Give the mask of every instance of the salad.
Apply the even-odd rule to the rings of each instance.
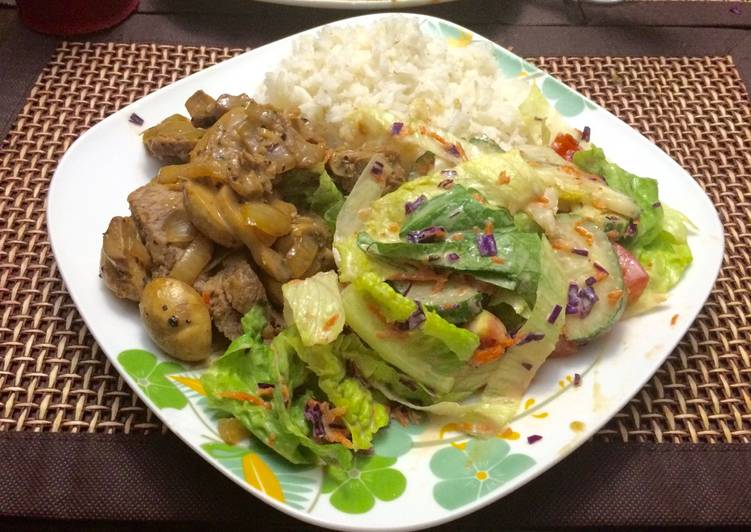
[[[335,179],[344,200],[327,202],[324,217],[332,223],[334,268],[280,284],[283,318],[272,336],[268,334],[269,304],[259,300],[241,319],[241,331],[222,355],[211,362],[201,379],[211,406],[221,414],[220,432],[229,443],[251,435],[294,464],[352,464],[353,453],[370,451],[375,435],[390,423],[409,423],[425,415],[442,416],[466,432],[480,436],[499,433],[516,413],[525,391],[547,358],[567,356],[616,327],[619,321],[659,305],[693,260],[687,237],[691,222],[661,201],[656,180],[632,174],[609,161],[602,150],[590,142],[590,130],[577,131],[561,123],[535,86],[521,106],[530,142],[507,149],[487,137],[458,138],[420,122],[403,121],[383,111],[363,109],[349,117],[370,155],[347,186]],[[331,182],[331,160],[317,167],[315,185]],[[303,185],[284,201],[301,202],[307,196]],[[405,178],[395,185],[392,176],[405,168]]]

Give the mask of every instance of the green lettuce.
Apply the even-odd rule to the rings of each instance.
[[[288,398],[283,390],[287,390],[291,393],[302,386],[309,377],[309,373],[299,358],[290,355],[289,351],[274,344],[268,345],[262,341],[261,331],[266,325],[265,313],[262,307],[256,305],[243,319],[244,332],[231,343],[224,355],[212,363],[200,379],[206,392],[209,406],[236,418],[262,443],[268,446],[292,463],[298,464],[335,463],[345,466],[352,465],[352,456],[349,450],[341,444],[319,444],[310,437],[310,430],[304,418],[304,406],[313,395],[309,392]],[[274,385],[273,395],[265,407],[260,401],[248,401],[242,397],[257,397],[259,385]]]
[[[355,378],[347,377],[342,350],[349,348],[350,344],[341,337],[331,344],[305,346],[295,328],[287,328],[274,339],[274,344],[281,351],[295,353],[305,364],[308,369],[318,377],[318,386],[332,404],[345,410],[343,420],[351,435],[354,450],[364,450],[372,447],[372,438],[378,430],[389,423],[389,415],[384,405],[375,400],[370,390]]]
[[[280,179],[278,189],[284,199],[296,205],[299,209],[312,211],[322,217],[333,230],[337,216],[344,202],[343,195],[323,166],[319,165],[312,169],[296,169],[285,173]]]
[[[435,197],[425,203],[408,216],[400,231],[400,236],[404,237],[411,231],[424,229],[430,226],[440,226],[451,232],[484,227],[487,222],[492,222],[494,229],[514,226],[514,219],[505,208],[491,208],[483,204],[484,200],[477,191],[456,184],[450,191]]]
[[[692,254],[687,242],[687,231],[686,226],[690,223],[684,215],[668,207],[664,207],[664,217],[660,232],[649,244],[632,248],[636,257],[651,277],[647,289],[658,293],[667,292],[677,284],[692,261]]]
[[[344,313],[341,300],[337,273],[331,271],[318,273],[313,276],[303,280],[294,280],[284,284],[282,288],[284,300],[284,316],[288,324],[294,324],[299,332],[300,337],[304,345],[325,344],[332,342],[338,337],[344,326]]]
[[[475,424],[476,430],[486,432],[499,429],[510,421],[518,410],[521,399],[537,371],[553,350],[562,330],[565,320],[563,315],[552,324],[547,320],[554,305],[565,307],[567,298],[567,281],[547,240],[543,239],[541,256],[542,274],[538,286],[535,305],[527,321],[516,335],[523,337],[534,333],[539,339],[525,343],[521,342],[507,350],[501,358],[490,364],[476,368],[465,367],[456,378],[456,383],[463,380],[476,384],[483,381],[477,378],[484,374],[485,389],[477,400],[461,404],[453,400],[447,400],[426,406],[414,404],[385,387],[373,384],[389,398],[413,408],[452,418],[456,420]]]
[[[451,271],[469,273],[479,279],[507,289],[516,289],[526,294],[534,293],[539,273],[540,236],[535,233],[523,233],[511,230],[493,232],[497,249],[497,256],[481,256],[477,241],[477,234],[473,231],[461,231],[462,238],[458,240],[451,238],[435,243],[383,242],[374,241],[367,233],[359,233],[357,243],[363,251],[389,261],[398,262],[418,263],[431,267],[439,267]]]
[[[657,181],[651,178],[640,177],[630,173],[612,163],[608,162],[603,151],[599,148],[593,147],[592,149],[575,153],[572,161],[583,170],[590,173],[602,176],[606,181],[608,186],[627,195],[634,200],[639,207],[640,211],[637,235],[629,245],[634,247],[648,244],[656,238],[661,229],[664,212],[659,202],[659,194]]]
[[[430,311],[425,312],[425,321],[409,331],[400,328],[384,316],[383,307],[372,294],[380,294],[381,302],[384,293],[396,302],[404,300],[414,303],[395,291],[387,284],[371,277],[371,284],[350,285],[341,293],[348,326],[387,363],[398,369],[436,394],[445,394],[451,391],[454,385],[454,374],[465,366],[465,362],[480,344],[477,335],[468,330],[457,327]]]

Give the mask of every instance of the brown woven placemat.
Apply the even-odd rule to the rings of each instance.
[[[43,213],[49,181],[61,155],[79,134],[120,107],[164,85],[243,51],[237,49],[135,44],[93,44],[63,43],[36,83],[20,115],[0,149],[0,430],[139,433],[165,429],[123,382],[92,339],[64,287],[50,252]],[[725,263],[712,296],[684,339],[653,378],[597,437],[609,441],[740,442],[751,441],[751,363],[749,359],[751,303],[751,242],[747,225],[751,195],[751,111],[747,94],[730,57],[680,58],[568,58],[534,58],[537,64],[588,95],[648,136],[697,178],[717,206],[727,234]]]

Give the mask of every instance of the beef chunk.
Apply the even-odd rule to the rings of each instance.
[[[188,162],[191,151],[203,134],[203,130],[196,128],[186,117],[176,114],[167,118],[158,124],[146,130],[143,135],[143,140],[148,152],[161,161],[170,164]]]

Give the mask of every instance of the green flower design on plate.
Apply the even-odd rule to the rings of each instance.
[[[397,458],[373,455],[371,456],[357,456],[354,461],[354,467],[349,471],[337,466],[327,466],[322,488],[322,493],[331,493],[330,504],[344,513],[359,514],[367,512],[375,505],[376,499],[383,501],[393,501],[403,494],[406,488],[406,477],[399,471],[390,467],[395,464]]]
[[[409,424],[406,427],[397,422],[392,421],[387,428],[382,430],[377,433],[373,441],[375,453],[380,456],[396,458],[405,454],[412,448],[413,444],[412,435],[418,435],[426,429],[424,423],[418,424]]]
[[[559,81],[551,77],[548,77],[543,81],[541,89],[543,94],[547,99],[552,101],[554,106],[563,116],[570,117],[575,116],[582,112],[585,108],[596,109],[595,105],[588,101],[581,95],[577,93]]]
[[[470,503],[493,491],[531,467],[536,463],[531,457],[523,454],[510,454],[510,445],[502,440],[494,438],[485,440],[471,440],[465,444],[456,444],[443,448],[434,454],[430,462],[431,471],[441,480],[434,486],[433,493],[435,501],[445,509],[452,510]]]
[[[187,405],[187,399],[167,376],[185,369],[177,362],[159,362],[154,354],[144,350],[133,349],[120,352],[118,360],[122,367],[136,382],[150,400],[159,408],[167,408],[182,409]]]

